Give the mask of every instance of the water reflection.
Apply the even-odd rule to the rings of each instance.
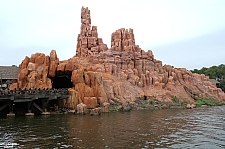
[[[180,109],[156,110],[146,110],[132,111],[128,113],[118,113],[120,112],[102,114],[101,116],[91,116],[87,115],[83,116],[69,115],[58,115],[42,116],[26,117],[22,116],[8,119],[4,118],[0,119],[0,137],[6,132],[14,134],[14,142],[18,143],[20,148],[99,148],[179,148],[225,148],[225,107],[207,107],[192,110]]]

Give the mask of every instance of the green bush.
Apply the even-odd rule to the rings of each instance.
[[[179,98],[178,100],[176,96],[175,95],[172,99],[172,101],[176,102],[177,104],[179,102]]]
[[[118,107],[116,105],[115,107],[111,107],[110,110],[111,111],[118,111]]]
[[[141,106],[143,107],[141,108],[147,108],[147,105],[145,104]]]
[[[155,101],[154,103],[154,100],[151,100],[149,103],[152,105],[154,105]]]
[[[186,102],[181,102],[181,106],[185,106],[189,103]]]

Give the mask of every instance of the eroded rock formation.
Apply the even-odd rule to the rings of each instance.
[[[83,8],[82,6],[81,13],[81,23],[80,34],[78,34],[77,43],[76,56],[79,57],[87,57],[91,55],[98,55],[99,53],[104,51],[108,49],[106,44],[104,44],[102,38],[98,38],[97,26],[92,26],[91,28],[91,21],[90,10],[87,8]]]
[[[169,65],[162,66],[162,62],[155,59],[151,50],[145,51],[135,44],[133,29],[126,29],[122,28],[112,33],[111,40],[111,48],[108,48],[98,36],[97,27],[91,25],[90,9],[81,7],[81,23],[80,34],[78,34],[77,42],[76,55],[68,60],[63,61],[59,61],[55,50],[51,51],[50,56],[38,53],[31,55],[31,57],[25,57],[20,66],[20,72],[18,77],[18,81],[16,84],[12,84],[11,88],[52,88],[52,80],[55,76],[62,75],[67,75],[71,78],[72,84],[70,91],[73,97],[69,98],[76,104],[73,107],[80,103],[86,104],[88,108],[94,108],[108,102],[118,102],[125,106],[128,103],[133,104],[137,98],[148,100],[157,100],[167,102],[172,102],[172,98],[175,97],[182,101],[192,103],[198,98],[208,98],[223,101],[225,100],[225,95],[223,91],[210,81],[208,77],[204,75],[194,74],[184,68],[173,68]]]

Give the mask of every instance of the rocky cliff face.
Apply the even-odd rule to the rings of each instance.
[[[185,101],[190,103],[200,97],[213,99],[221,101],[225,100],[225,93],[213,83],[209,81],[209,77],[204,75],[194,74],[184,68],[173,68],[169,65],[162,66],[162,62],[155,59],[151,50],[145,51],[135,44],[133,29],[126,29],[122,28],[112,33],[111,40],[111,48],[108,48],[101,38],[98,38],[97,26],[91,26],[90,9],[81,7],[81,23],[80,34],[78,34],[77,42],[76,55],[68,60],[63,61],[59,61],[55,50],[52,50],[49,57],[43,54],[37,53],[25,58],[20,65],[20,72],[18,76],[18,82],[11,85],[11,89],[16,87],[19,88],[51,88],[53,77],[61,75],[68,75],[71,79],[73,85],[69,92],[73,92],[75,104],[81,103],[85,103],[89,109],[105,102],[118,102],[126,105],[128,102],[132,104],[138,98],[148,100],[157,100],[165,102],[172,102],[172,98],[175,97],[181,101]]]

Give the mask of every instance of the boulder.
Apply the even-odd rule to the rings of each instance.
[[[108,102],[104,102],[102,105],[102,112],[105,113],[109,112],[110,104]]]
[[[95,109],[91,109],[90,115],[100,115],[101,113],[101,108],[93,108]]]
[[[85,104],[81,103],[77,105],[77,114],[86,114],[87,110],[87,108]]]
[[[84,103],[87,107],[88,108],[96,108],[97,106],[97,97],[84,97],[83,101]]]

